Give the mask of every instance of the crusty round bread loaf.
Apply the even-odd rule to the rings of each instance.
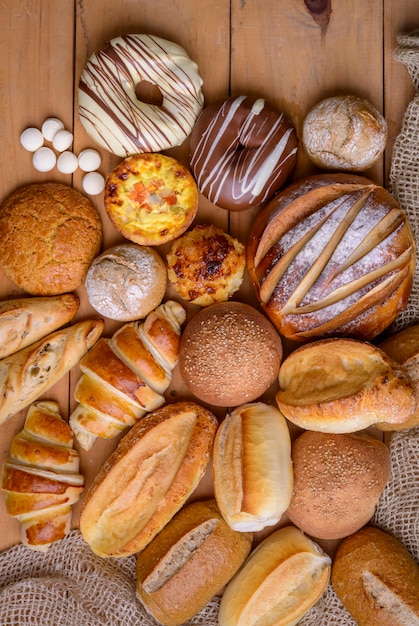
[[[217,593],[221,592],[247,557],[252,547],[252,533],[234,531],[226,524],[214,500],[192,502],[185,506],[137,556],[136,571],[136,593],[145,608],[157,621],[166,626],[179,626],[194,617]]]
[[[292,456],[294,471],[294,488],[287,514],[291,521],[304,532],[315,538],[329,540],[345,537],[358,530],[370,520],[374,513],[379,497],[390,477],[390,460],[388,447],[380,440],[364,434],[333,434],[304,431],[292,444]]]
[[[327,169],[358,171],[364,171],[373,165],[385,149],[387,138],[387,124],[384,117],[368,100],[352,95],[341,95],[324,99],[311,109],[304,120],[302,131],[302,142],[311,161],[317,166]]]
[[[201,310],[193,316],[184,329],[180,344],[179,359],[179,368],[184,382],[197,398],[214,406],[232,407],[258,399],[276,381],[282,356],[282,343],[278,333],[269,321],[255,307],[239,302],[231,301],[211,305]]]
[[[409,420],[416,409],[416,400],[414,384],[407,377],[401,368],[376,346],[368,342],[341,338],[330,338],[309,343],[291,352],[281,365],[279,376],[279,390],[275,397],[281,412],[292,422],[303,429],[334,433],[345,433],[359,431],[379,423],[401,427]]]
[[[247,250],[248,270],[258,298],[266,314],[284,336],[299,342],[330,336],[339,336],[370,340],[387,328],[407,303],[416,266],[416,250],[414,238],[405,212],[387,190],[364,177],[342,173],[318,175],[299,180],[278,194],[257,217],[250,229]]]
[[[366,527],[341,542],[336,553],[332,569],[332,585],[340,600],[359,626],[413,626],[419,624],[419,566],[401,542],[390,534],[374,527]]]
[[[166,267],[162,258],[156,250],[148,246],[142,246],[130,243],[113,246],[105,251],[95,259],[88,270],[85,281],[85,285],[87,296],[92,307],[101,315],[114,320],[123,321],[130,321],[144,318],[161,303],[166,290],[167,280]]]
[[[326,588],[330,577],[331,559],[316,543],[307,537],[298,529],[292,526],[287,526],[274,532],[258,545],[245,562],[243,566],[226,587],[220,603],[219,620],[220,626],[247,626],[259,624],[266,626],[294,626],[321,596]]]
[[[66,185],[53,182],[29,185],[18,189],[7,198],[0,207],[0,265],[9,279],[21,289],[33,295],[56,295],[75,290],[83,283],[88,269],[95,256],[99,253],[102,239],[102,224],[96,208],[86,196]]]

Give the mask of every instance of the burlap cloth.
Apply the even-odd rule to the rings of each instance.
[[[53,545],[46,554],[33,552],[20,544],[0,554],[0,626],[155,626],[155,622],[135,599],[135,557],[105,560],[95,556],[84,542],[77,530],[73,530],[66,539]],[[406,547],[415,559],[419,562],[419,428],[393,434],[390,446],[392,470],[391,478],[382,495],[372,523],[397,537]],[[417,242],[419,237],[419,92],[406,110],[400,134],[395,142],[390,175],[389,189],[407,212]],[[337,598],[330,583],[325,593],[314,607],[299,622],[300,626],[356,626]],[[419,30],[399,37],[395,57],[406,66],[415,87],[419,91]],[[395,329],[419,320],[419,274],[417,270],[409,304],[395,321]],[[215,597],[188,625],[217,626],[219,599]]]

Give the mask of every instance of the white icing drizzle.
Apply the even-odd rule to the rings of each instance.
[[[104,49],[92,55],[85,67],[79,82],[79,117],[86,131],[95,142],[112,153],[124,157],[141,152],[156,152],[179,145],[188,137],[203,105],[202,83],[197,66],[179,45],[151,35],[127,35],[112,39]],[[162,105],[148,104],[137,99],[135,89],[143,81],[156,85],[162,94]]]

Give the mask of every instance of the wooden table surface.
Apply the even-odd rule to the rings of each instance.
[[[58,172],[40,173],[33,168],[30,155],[19,144],[20,133],[28,126],[39,127],[48,116],[59,117],[74,134],[73,150],[77,153],[87,147],[95,147],[83,129],[78,118],[77,86],[79,77],[89,56],[111,38],[127,33],[150,33],[180,43],[198,65],[207,104],[230,95],[247,94],[264,98],[286,113],[300,133],[303,120],[310,107],[323,98],[335,94],[351,93],[369,99],[386,117],[389,134],[386,155],[366,174],[382,185],[387,183],[393,142],[400,129],[403,113],[414,92],[407,70],[393,58],[397,34],[419,27],[419,0],[153,0],[4,0],[0,5],[1,33],[0,39],[1,77],[0,99],[2,154],[0,173],[0,202],[17,187],[32,182],[59,181],[81,190],[81,174],[63,175]],[[201,198],[196,222],[213,222],[246,243],[248,229],[258,210],[230,214]],[[74,404],[73,391],[79,372],[77,367],[44,396],[59,402],[62,415],[67,418]],[[116,443],[99,441],[89,453],[81,453],[81,469],[89,483]],[[0,497],[0,549],[19,542],[20,524],[8,517]],[[7,455],[12,437],[23,427],[24,410],[0,427],[0,463]],[[104,249],[122,240],[105,215],[102,195],[92,198],[103,218]],[[293,178],[298,178],[315,171],[301,148]],[[0,295],[1,299],[23,295],[0,273]],[[101,173],[106,176],[120,160],[100,149],[102,156]],[[76,320],[97,316],[87,303],[84,291],[80,288],[81,305]],[[254,303],[254,297],[247,275],[236,299]],[[172,399],[186,393],[176,371],[168,394]],[[186,163],[188,151],[187,143],[167,153]],[[206,475],[198,495],[211,493],[210,478]],[[104,335],[110,335],[116,328],[115,322],[107,320]],[[75,506],[73,524],[77,525],[79,509]]]

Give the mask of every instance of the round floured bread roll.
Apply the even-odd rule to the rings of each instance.
[[[211,305],[201,310],[193,316],[185,328],[181,339],[179,355],[179,369],[184,382],[195,396],[203,401],[216,406],[230,407],[250,402],[258,398],[276,381],[283,352],[281,339],[273,326],[260,312],[250,305],[238,302],[231,301]]]
[[[163,260],[157,252],[150,247],[127,243],[114,246],[105,251],[94,260],[87,273],[85,281],[85,285],[87,296],[92,307],[101,315],[113,320],[130,321],[144,318],[161,303],[166,290],[167,278],[166,268]]]
[[[13,192],[0,207],[0,265],[9,279],[22,290],[33,295],[51,296],[73,291],[83,283],[87,271],[95,256],[99,253],[102,240],[102,224],[97,210],[88,198],[76,190],[63,184],[53,182],[27,185]]]
[[[294,488],[287,514],[291,521],[304,532],[317,539],[331,540],[343,538],[355,532],[365,525],[373,516],[380,496],[390,477],[391,466],[388,447],[381,441],[364,434],[331,434],[306,431],[292,443],[292,456],[294,471]]]
[[[373,165],[385,149],[387,138],[387,124],[383,116],[368,100],[352,95],[344,95],[331,97],[323,100],[314,106],[307,115],[303,123],[302,136],[302,141],[308,155],[312,162],[321,168],[341,170],[364,171]]]

